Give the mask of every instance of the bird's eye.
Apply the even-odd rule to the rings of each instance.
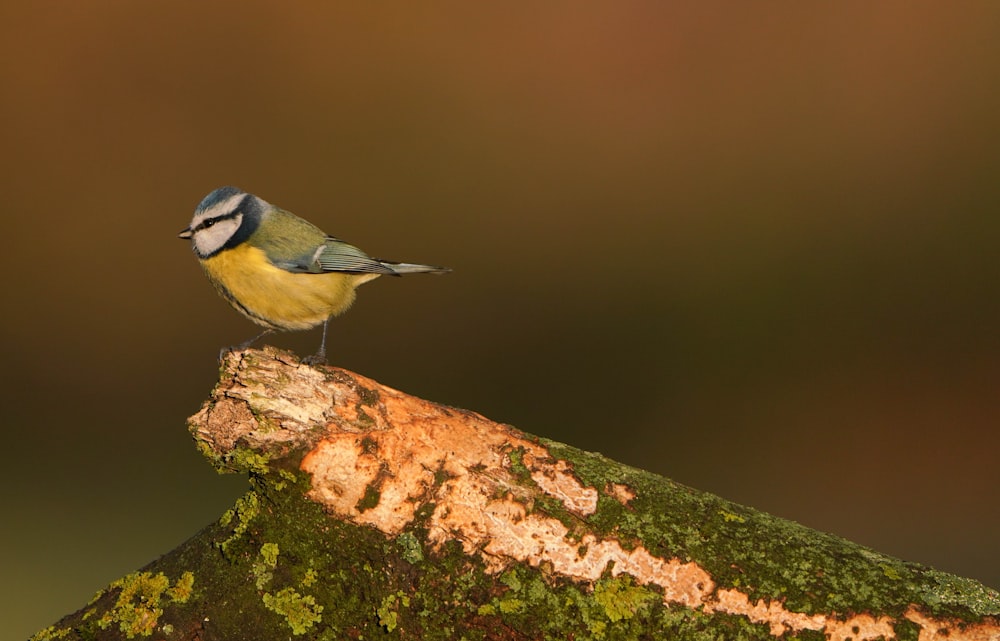
[[[214,219],[211,219],[204,221],[203,226],[205,228],[209,228],[213,226],[217,221]]]

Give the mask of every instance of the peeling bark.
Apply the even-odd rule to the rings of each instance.
[[[35,636],[39,639],[275,639],[296,636],[305,639],[775,639],[997,641],[1000,637],[1000,594],[975,582],[907,563],[568,446],[537,438],[470,412],[424,401],[339,368],[306,366],[289,353],[267,348],[228,354],[212,396],[188,424],[200,447],[217,468],[250,474],[252,490],[217,522],[146,568],[112,584],[94,602]]]

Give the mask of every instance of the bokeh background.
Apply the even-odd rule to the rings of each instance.
[[[0,11],[0,129],[3,196],[2,428],[0,590],[5,638],[22,638],[86,603],[100,587],[169,550],[220,515],[245,488],[245,479],[217,476],[197,453],[184,425],[215,382],[217,351],[257,331],[214,294],[178,233],[203,195],[222,184],[240,185],[383,258],[450,265],[450,276],[384,279],[362,288],[356,308],[331,326],[331,361],[408,392],[484,414],[911,560],[1000,585],[1000,431],[1000,179],[1000,3],[411,3],[135,2],[98,0],[84,3],[4,3]],[[320,338],[318,331],[274,337],[275,344],[310,354]]]

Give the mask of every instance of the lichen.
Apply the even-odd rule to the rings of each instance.
[[[264,589],[271,581],[273,577],[273,572],[276,567],[280,550],[277,544],[271,542],[262,544],[258,555],[251,567],[251,571],[255,579],[255,585],[260,590]]]
[[[882,568],[883,573],[887,578],[895,580],[900,580],[902,577],[896,568],[886,563],[883,563],[878,566]]]
[[[526,605],[523,600],[516,598],[506,598],[498,601],[497,605],[498,611],[504,614],[509,614],[523,611]]]
[[[738,514],[725,510],[720,510],[720,514],[726,522],[730,522],[745,523],[746,519]]]
[[[410,605],[410,597],[401,591],[387,595],[381,602],[376,612],[380,626],[384,628],[387,632],[391,632],[397,627],[398,621],[398,609],[400,605],[407,609]]]
[[[251,523],[260,513],[260,497],[256,491],[251,490],[237,500],[233,508],[226,511],[219,520],[219,524],[224,527],[228,526],[236,518],[236,524],[233,528],[229,537],[216,544],[228,559],[231,552],[230,548],[246,533]]]
[[[661,638],[682,641],[773,641],[768,622],[753,622],[747,614],[713,610],[714,593],[691,607],[665,600],[665,589],[633,577],[609,562],[600,578],[588,580],[564,573],[551,562],[522,563],[486,548],[463,548],[463,531],[452,531],[430,544],[434,513],[447,507],[437,489],[453,477],[441,467],[433,468],[434,490],[414,499],[414,517],[397,537],[332,515],[307,497],[311,475],[282,469],[293,457],[278,462],[239,455],[232,463],[247,466],[252,488],[219,521],[145,569],[145,589],[132,588],[132,597],[123,601],[124,582],[69,618],[35,636],[38,641],[126,636],[116,631],[101,632],[97,625],[127,625],[136,636],[149,628],[158,640],[173,626],[175,637],[190,637],[192,627],[220,638],[242,638],[249,628],[260,639],[286,639],[298,634],[322,641],[374,638],[482,641],[487,638],[628,641]],[[998,610],[996,592],[877,554],[646,473],[567,446],[540,441],[556,459],[564,459],[582,486],[598,488],[596,512],[569,511],[558,495],[536,496],[539,453],[520,446],[506,450],[508,465],[519,487],[504,486],[496,499],[518,501],[531,519],[556,518],[569,528],[566,551],[584,558],[608,541],[658,559],[698,563],[719,590],[739,585],[741,595],[794,612],[850,613],[858,603],[890,604],[926,602],[938,614],[968,606],[970,593],[980,604],[975,611],[987,614]],[[896,612],[893,627],[899,641],[916,641],[921,627]],[[825,631],[787,628],[782,638],[797,641],[823,641]],[[380,499],[376,481],[359,506]],[[367,438],[363,445],[378,456],[378,439]],[[615,484],[629,489],[625,503]]]
[[[246,447],[237,447],[222,457],[222,462],[229,471],[238,472],[247,472],[255,474],[267,474],[270,470],[269,463],[271,459],[267,455]]]
[[[181,604],[186,603],[193,593],[194,575],[192,571],[184,571],[174,586],[166,589],[166,595],[170,598],[172,602]]]
[[[97,620],[97,625],[102,629],[107,629],[116,624],[121,632],[129,639],[139,636],[150,636],[156,628],[164,606],[168,603],[184,603],[190,597],[194,580],[193,572],[188,571],[183,573],[176,583],[171,587],[169,578],[162,573],[140,572],[130,574],[110,584],[108,591],[120,590],[115,604]]]
[[[737,588],[752,601],[780,601],[787,610],[804,614],[866,611],[900,617],[907,604],[920,601],[912,586],[921,582],[923,568],[881,555],[846,541],[683,486],[641,470],[634,469],[566,445],[545,441],[545,445],[556,458],[570,460],[575,474],[585,486],[605,488],[614,483],[627,485],[636,494],[627,507],[612,496],[599,495],[597,511],[584,520],[598,538],[607,537],[620,541],[623,548],[640,545],[658,558],[693,561],[706,571],[719,588]]]
[[[516,571],[506,571],[499,576],[499,581],[515,592],[522,590],[523,585]]]
[[[273,484],[275,490],[280,491],[284,490],[287,486],[290,483],[294,484],[298,482],[298,478],[295,474],[284,469],[278,470],[280,480],[276,480]]]
[[[64,638],[70,634],[72,630],[68,628],[57,628],[54,626],[49,626],[30,637],[29,641],[55,641]]]
[[[314,597],[310,595],[301,595],[294,588],[286,587],[275,594],[265,593],[262,598],[266,608],[282,616],[294,635],[300,635],[305,633],[322,620],[323,606],[317,603]]]
[[[403,558],[408,562],[412,564],[417,564],[424,560],[424,556],[422,546],[420,542],[412,532],[402,532],[396,539],[396,544],[400,550]]]
[[[931,584],[923,590],[921,595],[925,603],[929,605],[932,612],[937,611],[959,617],[964,608],[973,616],[962,617],[968,620],[977,617],[1000,615],[1000,592],[989,588],[974,580],[944,573],[934,570],[929,570],[924,574]]]

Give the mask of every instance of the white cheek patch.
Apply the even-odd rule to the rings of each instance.
[[[194,233],[193,242],[196,251],[201,257],[206,257],[221,249],[236,232],[242,223],[243,214],[239,214],[234,217],[220,220],[211,227],[203,228]]]

